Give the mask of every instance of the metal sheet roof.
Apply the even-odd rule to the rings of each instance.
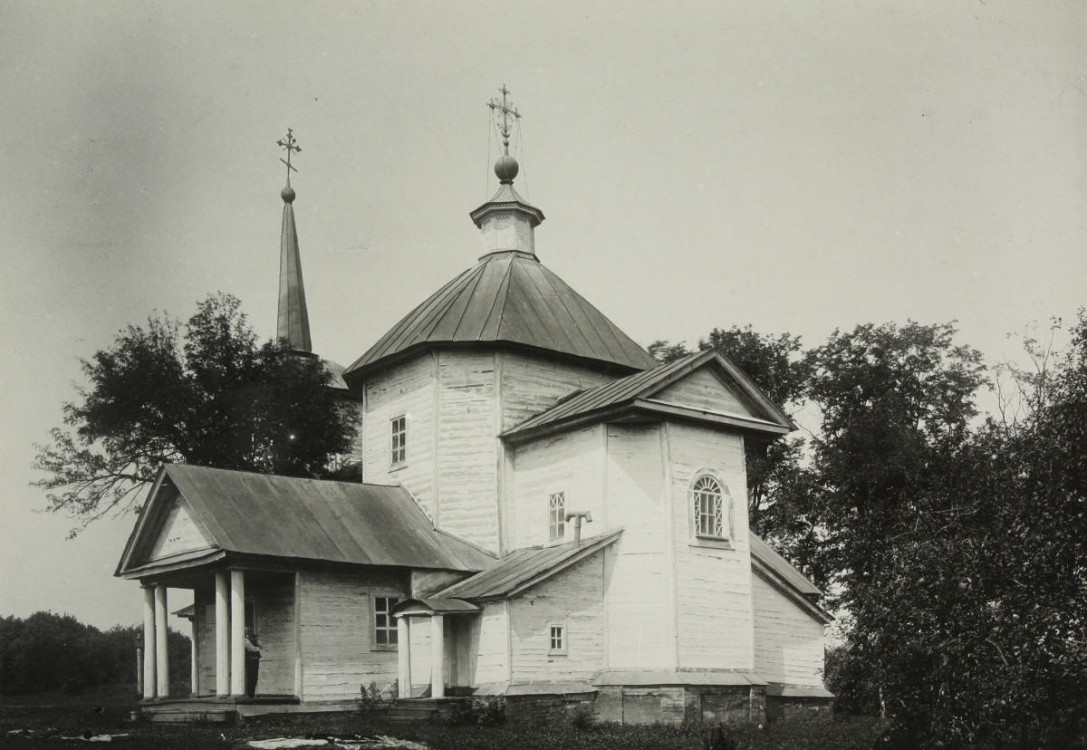
[[[480,608],[472,603],[460,599],[440,598],[427,597],[429,598],[414,598],[408,599],[396,605],[392,614],[406,615],[427,613],[432,614],[468,614],[480,612]]]
[[[647,398],[698,368],[714,363],[727,373],[756,408],[764,414],[768,423],[792,430],[794,426],[790,418],[777,406],[725,356],[713,351],[705,351],[583,391],[532,417],[506,433],[502,437],[516,437],[550,425],[555,425],[586,415]]]
[[[371,565],[471,571],[484,570],[496,561],[474,545],[436,529],[403,487],[284,477],[188,465],[165,465],[161,477],[177,488],[185,505],[211,545],[231,553]],[[158,524],[137,524],[118,569],[119,575],[142,564]],[[154,519],[156,501],[166,481],[159,481],[144,514]]]
[[[362,356],[346,369],[347,380],[389,359],[425,345],[504,342],[617,365],[636,370],[655,367],[657,363],[650,355],[561,279],[531,255],[513,251],[495,253],[484,257],[477,266],[464,272],[445,285],[401,320]]]
[[[606,534],[582,540],[580,544],[569,543],[545,547],[532,547],[515,550],[493,567],[445,589],[437,594],[437,598],[481,599],[500,598],[514,595],[542,581],[616,541],[622,533],[622,529],[617,529]]]
[[[822,596],[823,592],[812,583],[790,563],[773,549],[767,542],[760,537],[752,533],[750,537],[750,551],[752,558],[759,561],[799,593],[803,595],[809,595]]]

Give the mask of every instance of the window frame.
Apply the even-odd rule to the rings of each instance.
[[[733,549],[733,501],[727,485],[716,472],[708,470],[699,470],[693,474],[688,486],[686,497],[690,527],[691,544],[697,546]],[[719,506],[720,529],[703,529],[702,520],[717,513],[711,508],[708,514],[702,505],[708,493],[704,487],[703,482],[712,482],[717,487],[717,502]]]
[[[566,521],[565,516],[566,500],[564,489],[548,494],[548,542],[562,542],[566,540],[565,533]],[[557,509],[559,512],[558,517],[556,520],[555,513]]]
[[[408,454],[407,449],[408,422],[407,413],[392,417],[389,421],[390,429],[389,437],[390,457],[390,470],[396,470],[407,465]],[[396,429],[399,421],[401,430]]]
[[[566,621],[552,621],[547,624],[546,636],[548,640],[548,656],[567,656],[569,653],[569,633]],[[558,630],[559,646],[555,647],[555,631]]]
[[[392,615],[392,611],[396,606],[404,601],[403,594],[390,592],[374,592],[371,597],[372,602],[371,613],[371,637],[372,651],[396,651],[399,647],[398,637],[399,633],[397,619]],[[392,642],[379,643],[379,633],[386,633]],[[378,601],[383,599],[390,602],[385,610],[379,610]],[[378,618],[381,614],[387,618],[387,625],[379,627]]]

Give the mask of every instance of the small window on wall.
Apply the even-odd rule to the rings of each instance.
[[[550,623],[548,627],[549,639],[549,654],[554,655],[563,655],[567,653],[567,641],[565,627],[564,623]]]
[[[696,537],[717,540],[728,540],[730,536],[729,522],[730,500],[727,492],[716,478],[707,474],[701,474],[692,482],[690,493],[693,516],[693,528]]]
[[[565,523],[565,497],[564,492],[558,492],[550,495],[548,503],[549,513],[549,540],[553,541],[564,539]]]
[[[406,415],[402,415],[391,419],[391,466],[403,465],[406,461],[406,446],[407,442]]]
[[[395,597],[375,596],[374,601],[374,643],[376,648],[395,648],[398,643],[398,633],[397,624],[392,614],[393,609],[401,600]]]

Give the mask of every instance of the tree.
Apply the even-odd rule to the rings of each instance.
[[[181,462],[232,469],[300,476],[322,476],[340,456],[349,453],[355,436],[357,413],[328,387],[332,376],[318,358],[294,353],[273,343],[259,344],[236,298],[219,292],[199,303],[196,312],[185,325],[164,315],[150,318],[145,326],[130,326],[119,334],[111,347],[99,351],[81,365],[90,386],[79,391],[80,398],[63,406],[65,428],[53,429],[51,445],[39,445],[35,467],[48,475],[34,484],[47,490],[50,510],[66,512],[82,522],[72,533],[113,510],[137,509],[143,492],[163,462]]]

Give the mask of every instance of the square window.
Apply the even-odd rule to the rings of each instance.
[[[565,524],[565,499],[564,492],[558,492],[550,495],[548,503],[549,509],[549,539],[552,541],[564,539]]]
[[[401,415],[391,420],[391,465],[396,466],[406,462],[406,440],[407,436],[406,423],[406,415]]]
[[[564,624],[556,623],[552,623],[548,625],[549,637],[549,654],[567,654],[567,644]]]
[[[398,597],[374,596],[374,644],[378,647],[396,647],[398,643],[398,630],[396,620],[392,615],[392,610],[400,601]]]

